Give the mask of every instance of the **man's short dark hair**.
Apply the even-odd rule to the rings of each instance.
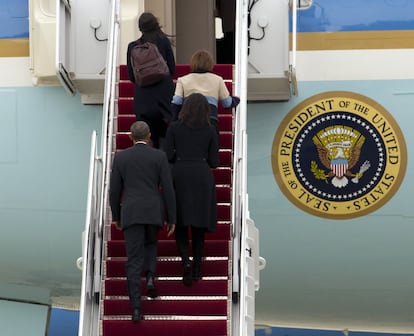
[[[137,121],[133,123],[130,128],[131,136],[133,139],[133,140],[137,141],[142,140],[146,138],[150,132],[150,129],[147,123],[143,121]]]

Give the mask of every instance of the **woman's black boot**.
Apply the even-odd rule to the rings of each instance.
[[[197,281],[201,279],[201,259],[197,260],[195,259],[193,263],[192,274],[192,279],[193,281]]]
[[[183,262],[183,282],[185,286],[190,287],[192,284],[192,277],[191,264],[189,260],[187,260]]]

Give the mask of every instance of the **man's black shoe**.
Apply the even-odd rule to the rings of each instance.
[[[143,316],[140,309],[133,309],[132,317],[132,321],[134,322],[138,322],[143,319]]]
[[[155,298],[159,295],[158,294],[155,284],[155,281],[153,275],[151,274],[152,275],[147,275],[147,280],[146,284],[147,290],[147,296],[151,298]]]

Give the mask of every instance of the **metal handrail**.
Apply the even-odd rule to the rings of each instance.
[[[102,161],[104,169],[104,175],[102,178],[101,191],[103,196],[100,201],[100,232],[103,232],[105,211],[107,197],[105,192],[107,188],[111,163],[112,145],[113,143],[115,103],[116,95],[116,88],[118,64],[119,30],[120,32],[119,21],[119,0],[113,0],[113,13],[111,22],[113,23],[110,30],[107,63],[107,76],[105,82],[105,89],[104,112],[102,124],[102,144],[101,149],[102,157]]]
[[[85,230],[82,235],[82,257],[77,259],[77,267],[82,270],[82,277],[80,309],[79,328],[79,335],[90,335],[89,314],[89,304],[93,297],[93,284],[91,280],[91,272],[93,275],[92,259],[93,249],[92,239],[95,233],[96,221],[96,209],[98,170],[97,147],[97,138],[96,131],[93,131],[91,139],[91,149],[89,171],[87,202]]]
[[[297,39],[297,4],[296,0],[293,0],[292,3],[292,47],[291,58],[291,62],[290,66],[293,68],[297,67],[296,66],[296,59]]]
[[[115,101],[118,64],[118,56],[120,5],[118,0],[112,0],[112,6],[111,13],[107,54],[107,59],[104,100],[102,124],[101,153],[101,158],[103,170],[101,178],[99,182],[100,189],[99,194],[98,212],[99,216],[98,221],[97,236],[96,238],[97,242],[95,246],[95,270],[94,287],[96,293],[100,293],[102,281],[102,270],[103,240],[106,211],[107,197],[107,189],[109,178],[113,138]]]
[[[100,183],[99,203],[98,208],[99,218],[98,222],[99,228],[97,231],[99,234],[99,239],[101,243],[96,249],[95,260],[96,265],[101,268],[102,260],[102,239],[104,231],[105,219],[105,212],[107,201],[107,187],[109,183],[109,175],[111,163],[111,158],[113,138],[115,102],[116,94],[116,88],[118,64],[118,55],[120,10],[119,0],[112,0],[112,5],[108,43],[107,64],[106,68],[107,70],[105,82],[105,90],[103,111],[102,126],[101,151],[101,157],[103,170],[102,179]],[[95,274],[95,288],[100,290],[101,282],[101,272]]]
[[[243,53],[244,47],[243,42],[245,33],[243,26],[243,9],[247,9],[246,1],[236,3],[236,47],[235,60],[234,91],[236,95],[240,97],[240,103],[238,107],[235,116],[234,143],[233,175],[232,186],[232,216],[233,224],[232,228],[233,246],[233,260],[238,261],[240,256],[240,247],[239,243],[242,225],[241,209],[242,199],[242,182],[241,177],[243,173],[242,165],[243,161],[242,151],[243,145],[243,136],[245,120],[246,100],[246,86],[243,87],[243,83],[247,77],[243,72]],[[232,290],[234,295],[238,295],[240,282],[239,277],[239,266],[237,262],[233,262]]]
[[[83,237],[83,257],[77,261],[78,267],[82,267],[82,282],[80,316],[78,336],[92,336],[99,335],[99,303],[102,279],[102,261],[103,239],[108,175],[110,170],[113,132],[114,107],[117,76],[119,32],[119,0],[111,0],[111,16],[109,20],[109,34],[107,52],[107,59],[102,124],[101,147],[101,157],[97,155],[96,131],[93,132],[93,148],[91,148],[91,155],[89,185],[88,195],[86,227]]]
[[[247,164],[246,160],[247,148],[246,126],[247,104],[247,84],[248,42],[247,36],[248,22],[248,0],[237,1],[236,10],[236,21],[235,86],[234,90],[236,95],[240,97],[240,102],[235,117],[234,150],[234,160],[232,188],[232,199],[233,237],[232,241],[233,245],[233,269],[232,280],[233,302],[236,308],[233,311],[233,321],[238,321],[238,323],[233,323],[233,335],[243,335],[245,328],[244,323],[247,310],[245,297],[246,293],[244,287],[245,270],[244,263],[245,237],[246,233],[244,229],[246,224],[247,212],[248,207],[247,200]]]
[[[298,94],[298,88],[296,74],[296,66],[297,44],[297,11],[298,9],[297,0],[290,0],[290,5],[292,12],[292,43],[290,55],[289,73],[292,90],[292,92],[296,97]]]

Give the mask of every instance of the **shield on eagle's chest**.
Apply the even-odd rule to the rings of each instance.
[[[348,160],[344,159],[333,159],[332,161],[331,159],[330,167],[331,169],[338,178],[339,178],[343,177],[348,169]]]

